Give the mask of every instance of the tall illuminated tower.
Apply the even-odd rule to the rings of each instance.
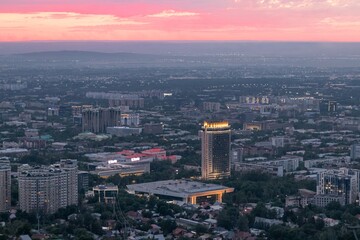
[[[230,126],[228,122],[204,122],[202,129],[200,132],[202,145],[202,179],[217,179],[230,176],[230,153],[231,133]]]

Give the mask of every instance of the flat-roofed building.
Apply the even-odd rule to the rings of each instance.
[[[317,159],[308,160],[304,161],[304,167],[309,169],[315,167],[319,165],[323,166],[326,165],[348,165],[350,162],[350,157],[346,156],[340,156],[338,157],[328,157]]]
[[[93,187],[93,195],[98,198],[98,202],[109,204],[113,203],[116,201],[116,197],[118,194],[118,190],[119,192],[118,186],[112,185],[98,185],[100,186]]]
[[[142,130],[142,128],[124,127],[125,126],[119,127],[120,126],[116,126],[114,127],[107,127],[106,130],[107,133],[113,135],[120,137],[135,135],[137,135],[141,134]]]
[[[284,171],[289,172],[297,171],[295,170],[299,167],[299,163],[303,161],[303,157],[302,157],[290,155],[288,156],[283,156],[282,158],[274,160],[263,162],[262,164],[279,166],[283,166],[284,167]]]
[[[327,195],[315,195],[313,199],[313,204],[320,207],[326,207],[329,203],[334,202],[339,202],[340,205],[343,206],[346,204],[345,201],[344,197],[339,196]]]
[[[142,154],[147,154],[145,155],[151,156],[155,158],[159,158],[166,157],[166,151],[164,149],[160,148],[153,148],[151,149],[150,149],[142,151]]]
[[[281,165],[270,165],[259,163],[255,164],[247,163],[239,163],[235,165],[235,171],[242,172],[261,172],[270,174],[274,176],[283,177],[284,175],[284,167]]]
[[[222,202],[222,198],[223,194],[229,193],[234,191],[234,188],[230,188],[225,186],[214,184],[210,184],[199,182],[192,181],[188,180],[167,180],[163,181],[127,185],[127,188],[130,193],[137,194],[143,194],[154,195],[162,199],[169,200],[175,200],[182,201],[187,203],[196,204],[207,201],[214,202]]]
[[[150,162],[143,162],[145,163],[138,162],[140,163],[128,164],[120,164],[116,163],[112,164],[108,164],[105,166],[97,166],[95,170],[92,173],[97,175],[102,178],[107,178],[116,175],[118,175],[122,177],[126,176],[137,175],[137,176],[146,173],[150,172]]]

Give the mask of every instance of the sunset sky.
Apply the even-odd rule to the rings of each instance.
[[[356,42],[360,41],[360,0],[0,0],[0,41],[62,40],[265,40],[288,41],[349,41]]]

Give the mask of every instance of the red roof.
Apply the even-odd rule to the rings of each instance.
[[[177,156],[175,155],[171,155],[169,156],[160,156],[159,159],[162,160],[173,160],[173,161],[177,160]]]
[[[166,151],[164,149],[160,148],[154,148],[150,149],[142,151],[142,153],[156,153]]]
[[[177,160],[177,156],[175,155],[171,155],[166,157],[169,159],[172,160]]]
[[[176,236],[183,234],[185,231],[185,229],[178,227],[175,229],[174,229],[172,233]]]
[[[117,154],[126,155],[131,155],[135,153],[134,151],[130,150],[124,150],[120,152],[117,152]]]

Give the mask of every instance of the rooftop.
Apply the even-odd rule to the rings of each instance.
[[[214,129],[219,129],[228,128],[230,127],[229,122],[225,121],[221,122],[209,122],[205,121],[203,125],[204,130],[205,129],[209,128]]]
[[[222,191],[231,192],[235,189],[224,186],[215,184],[211,184],[186,180],[164,180],[166,181],[161,181],[145,183],[127,185],[127,187],[130,191],[148,193],[163,195],[169,196],[182,197],[182,198],[196,194],[212,191]]]
[[[100,185],[93,187],[93,190],[118,190],[118,186],[114,185]]]
[[[160,148],[151,148],[153,149],[144,150],[143,153],[157,153],[165,151],[164,149]]]

